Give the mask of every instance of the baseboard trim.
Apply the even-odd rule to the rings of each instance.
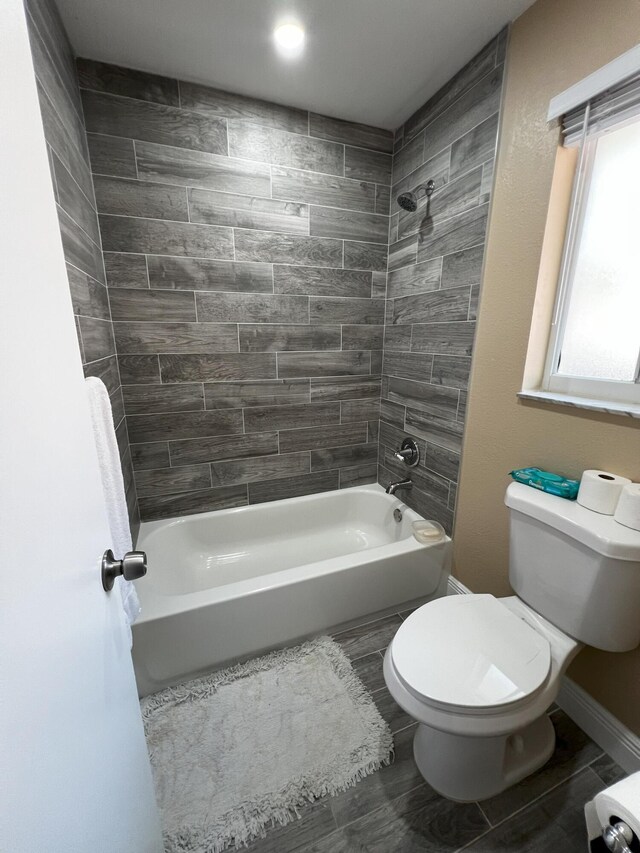
[[[558,706],[596,743],[607,753],[629,774],[640,770],[640,738],[569,677],[564,675],[557,699]],[[447,585],[447,594],[468,594],[472,591],[451,575]]]

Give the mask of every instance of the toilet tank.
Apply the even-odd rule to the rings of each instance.
[[[545,493],[525,485],[512,482],[507,489],[505,501],[510,513],[510,552],[509,575],[511,585],[519,597],[537,612],[576,640],[602,650],[620,652],[631,650],[640,644],[640,533],[616,522],[613,517],[593,512],[572,501]]]

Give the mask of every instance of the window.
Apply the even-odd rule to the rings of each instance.
[[[544,383],[545,390],[605,400],[640,402],[640,117],[630,122],[615,126],[602,135],[584,140],[574,185],[573,203],[565,244],[564,256]]]
[[[561,118],[564,148],[576,149],[576,157],[561,162],[576,162],[570,206],[547,351],[538,350],[540,369],[535,388],[520,394],[595,408],[605,408],[640,416],[640,45],[552,100],[548,118]]]

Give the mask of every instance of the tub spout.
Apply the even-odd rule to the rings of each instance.
[[[413,484],[411,479],[407,478],[402,480],[390,483],[385,489],[386,493],[390,495],[394,495],[398,489],[405,488],[403,489],[408,489],[412,488]]]

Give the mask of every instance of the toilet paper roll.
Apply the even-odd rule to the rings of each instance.
[[[617,504],[614,515],[614,519],[619,523],[635,530],[640,530],[640,483],[631,483],[624,486]]]
[[[623,487],[631,483],[629,479],[605,471],[595,470],[587,470],[583,472],[577,497],[577,502],[586,508],[605,515],[614,515]]]

